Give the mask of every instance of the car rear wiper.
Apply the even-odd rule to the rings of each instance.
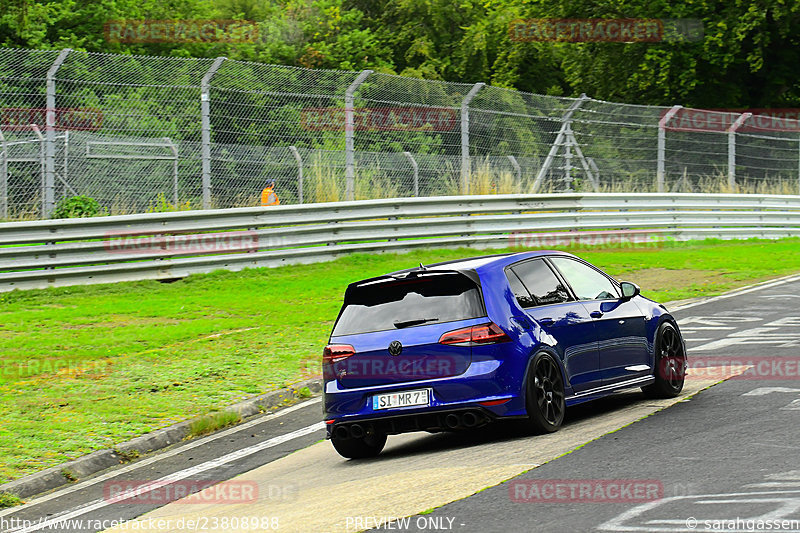
[[[397,329],[401,329],[407,327],[423,324],[429,322],[438,321],[438,318],[420,318],[411,320],[394,322],[393,324]]]

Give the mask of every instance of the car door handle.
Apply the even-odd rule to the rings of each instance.
[[[590,312],[590,316],[593,318],[600,318],[602,317],[604,313],[598,310],[597,310]]]
[[[538,322],[543,326],[550,326],[554,324],[554,319],[548,317],[546,318],[542,318],[538,319]]]

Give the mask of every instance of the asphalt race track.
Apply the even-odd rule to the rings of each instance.
[[[32,500],[24,506],[0,511],[0,530],[12,532],[45,531],[356,531],[372,529],[391,531],[779,531],[800,531],[800,276],[674,309],[687,341],[691,368],[682,397],[672,400],[647,400],[637,389],[568,410],[565,426],[556,434],[532,437],[510,424],[462,434],[413,434],[391,437],[379,459],[346,462],[325,441],[318,398],[202,439],[197,439]],[[166,504],[165,487],[227,480],[227,492],[214,485],[186,499]],[[114,487],[145,485],[137,501],[114,501]]]

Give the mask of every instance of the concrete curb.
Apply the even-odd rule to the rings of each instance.
[[[129,461],[142,455],[160,450],[183,440],[189,436],[191,424],[200,417],[181,422],[165,428],[159,429],[115,446],[114,448],[99,450],[79,458],[0,485],[0,493],[8,493],[23,499],[61,487],[109,468]],[[294,403],[301,398],[298,391],[307,387],[311,392],[311,396],[318,396],[322,391],[322,378],[313,378],[295,384],[290,387],[269,392],[262,395],[239,402],[222,409],[239,413],[243,419]]]

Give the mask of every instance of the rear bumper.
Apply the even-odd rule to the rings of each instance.
[[[448,409],[444,410],[399,414],[356,421],[349,421],[327,424],[327,436],[329,440],[334,433],[343,438],[359,437],[377,432],[389,435],[420,431],[429,431],[433,432],[475,428],[485,425],[499,417],[487,408],[482,407],[475,408]]]
[[[324,395],[325,418],[329,434],[337,426],[367,421],[390,433],[402,433],[411,431],[452,429],[443,418],[452,412],[460,416],[467,412],[474,412],[483,423],[498,418],[525,416],[524,400],[520,395],[521,383],[500,371],[503,365],[500,360],[488,360],[472,363],[465,373],[453,377],[353,389],[342,388],[335,379],[325,382]],[[377,394],[425,388],[431,390],[430,405],[374,410],[372,404],[372,397]],[[498,405],[483,406],[480,402],[493,402],[501,400],[508,400]],[[463,423],[456,427],[468,427]]]

